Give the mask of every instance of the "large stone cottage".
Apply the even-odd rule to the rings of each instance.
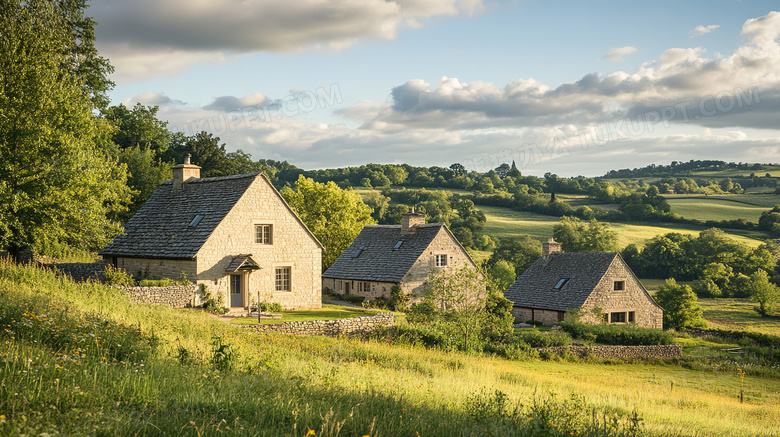
[[[222,296],[226,305],[231,308],[248,308],[252,302],[277,302],[287,309],[321,308],[321,256],[323,247],[284,200],[265,175],[260,173],[200,179],[200,167],[190,164],[188,155],[184,164],[173,166],[173,179],[162,183],[142,207],[124,226],[124,232],[100,252],[105,261],[138,277],[177,278],[184,272],[189,279],[204,286],[214,296]]]
[[[562,253],[559,244],[551,238],[543,244],[543,256],[528,268],[505,293],[505,297],[514,303],[512,312],[516,322],[539,321],[550,327],[566,319],[566,311],[580,308],[583,322],[599,323],[605,320],[610,323],[634,323],[643,327],[662,329],[663,310],[653,299],[629,267],[618,253]],[[592,311],[595,307],[599,308],[604,319],[598,320]]]
[[[341,294],[364,296],[368,300],[380,297],[389,297],[392,286],[400,286],[404,292],[419,296],[424,292],[426,282],[431,275],[444,269],[465,265],[476,269],[475,263],[445,224],[441,223],[425,224],[425,215],[411,210],[403,215],[401,225],[366,225],[354,241],[322,275],[322,286]]]

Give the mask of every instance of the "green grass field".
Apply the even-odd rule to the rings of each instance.
[[[780,317],[776,316],[772,317],[760,317],[758,313],[754,310],[758,304],[748,299],[728,298],[719,298],[717,299],[699,299],[699,303],[704,311],[703,315],[707,320],[711,327],[716,328],[734,330],[748,330],[773,335],[780,336]]]
[[[730,199],[722,198],[716,198],[710,199],[703,197],[676,197],[668,199],[672,212],[686,218],[700,220],[704,221],[709,220],[721,221],[726,220],[734,220],[743,218],[757,224],[759,218],[768,208],[764,206],[757,206]]]
[[[543,241],[552,235],[553,228],[559,219],[555,217],[528,212],[513,210],[501,207],[480,206],[479,208],[485,213],[487,220],[484,229],[486,234],[500,238],[510,238],[529,233],[533,238]],[[677,232],[685,234],[696,235],[705,228],[697,229],[691,226],[671,224],[654,224],[650,225],[640,224],[610,223],[611,228],[618,233],[618,246],[622,248],[632,243],[640,246],[657,235],[673,232]],[[752,247],[756,247],[764,243],[760,240],[743,235],[738,235],[729,230],[729,235],[737,241]]]
[[[255,333],[232,326],[198,310],[131,304],[121,291],[93,284],[76,284],[55,278],[51,273],[0,263],[0,343],[0,435],[213,435],[224,434],[312,436],[362,436],[539,435],[544,412],[539,403],[556,393],[554,405],[576,393],[588,419],[592,407],[615,415],[638,413],[645,435],[775,436],[780,426],[780,380],[721,372],[692,370],[663,361],[607,364],[577,361],[518,361],[345,338],[303,337]],[[489,400],[497,390],[510,410],[521,404],[532,413],[498,423],[493,412],[498,405]],[[494,427],[499,423],[523,430],[521,434]],[[739,390],[745,390],[745,403],[739,403]]]

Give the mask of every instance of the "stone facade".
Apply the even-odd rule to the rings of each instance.
[[[133,303],[139,303],[165,305],[175,308],[186,308],[199,306],[201,303],[201,297],[200,286],[193,284],[188,285],[178,285],[162,287],[114,287],[124,291]]]
[[[594,357],[606,359],[611,358],[634,359],[657,358],[677,358],[682,357],[682,349],[681,345],[645,345],[643,346],[578,346],[538,348],[540,352],[544,351],[559,354],[566,352],[579,357],[583,358],[589,355]]]
[[[524,323],[532,320],[541,322],[546,326],[552,326],[567,319],[565,312],[518,307],[513,307],[511,312],[513,317],[515,318],[516,323]]]
[[[391,290],[397,283],[373,281],[346,280],[331,278],[323,278],[323,289],[327,288],[338,294],[345,294],[363,296],[367,300],[373,300],[379,298],[389,298],[391,294]]]
[[[598,323],[602,320],[595,320],[591,314],[586,314],[594,308],[600,308],[604,316],[608,317],[608,323],[635,323],[640,327],[659,329],[663,329],[663,311],[646,291],[644,287],[621,258],[616,258],[604,276],[580,309],[586,315],[582,318],[583,322]],[[622,290],[615,290],[617,282],[623,282]]]
[[[455,268],[461,268],[464,264],[468,267],[476,269],[476,267],[471,259],[456,239],[443,226],[426,250],[422,253],[399,284],[404,292],[412,294],[416,296],[421,296],[425,290],[426,285],[428,278],[443,270],[449,270]],[[436,255],[447,255],[447,265],[443,267],[436,267]]]
[[[117,257],[115,267],[122,269],[133,276],[134,280],[140,280],[148,278],[153,278],[157,279],[168,278],[173,280],[177,280],[181,278],[182,272],[191,280],[197,279],[197,264],[195,260],[150,259]]]
[[[230,212],[216,228],[196,256],[197,266],[197,282],[206,285],[211,294],[220,293],[230,307],[230,275],[226,275],[225,270],[237,254],[251,254],[261,269],[250,272],[238,273],[244,285],[240,307],[246,308],[259,297],[259,302],[279,302],[285,310],[321,308],[321,248],[317,241],[308,233],[289,207],[265,178],[257,178]],[[290,291],[275,291],[275,272],[276,268],[290,268]],[[272,244],[255,244],[255,225],[272,225]]]
[[[395,325],[394,314],[390,312],[383,312],[370,316],[365,316],[345,319],[333,320],[323,320],[292,322],[285,322],[276,324],[258,325],[247,325],[242,327],[254,330],[258,332],[276,332],[288,334],[303,335],[349,336],[354,335],[363,335],[378,327],[387,327]]]

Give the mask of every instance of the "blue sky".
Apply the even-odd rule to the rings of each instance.
[[[170,128],[190,134],[205,129],[222,138],[229,150],[241,149],[257,158],[285,160],[306,169],[351,166],[373,162],[448,166],[456,161],[482,172],[514,159],[524,173],[597,176],[613,169],[693,159],[721,159],[741,162],[779,162],[780,150],[777,123],[780,118],[780,15],[769,1],[612,2],[436,0],[346,0],[342,1],[204,0],[100,0],[89,9],[97,22],[97,48],[115,65],[113,103],[157,105]]]

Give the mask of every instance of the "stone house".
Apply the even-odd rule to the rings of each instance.
[[[322,286],[341,294],[363,296],[369,301],[380,297],[389,298],[392,286],[400,286],[405,293],[420,296],[425,289],[426,282],[430,276],[444,269],[466,265],[473,269],[477,266],[446,225],[442,223],[425,224],[425,214],[416,213],[412,209],[403,215],[401,225],[366,225],[354,241],[322,275]]]
[[[123,269],[136,277],[167,278],[178,279],[184,272],[188,279],[204,286],[212,296],[222,296],[227,308],[248,308],[252,302],[278,302],[286,309],[308,309],[321,307],[321,258],[323,247],[286,202],[264,174],[260,173],[200,179],[200,167],[190,164],[188,155],[184,164],[173,166],[173,179],[162,183],[142,207],[124,226],[124,232],[100,252],[107,264]]]
[[[567,310],[580,309],[582,315],[581,322],[599,323],[604,320],[610,323],[634,323],[642,327],[662,329],[663,310],[653,299],[629,267],[618,253],[562,253],[559,244],[551,238],[543,244],[543,256],[528,268],[505,293],[505,297],[514,303],[512,312],[516,322],[539,321],[549,327],[567,319]],[[596,308],[601,310],[601,320],[591,311]]]

